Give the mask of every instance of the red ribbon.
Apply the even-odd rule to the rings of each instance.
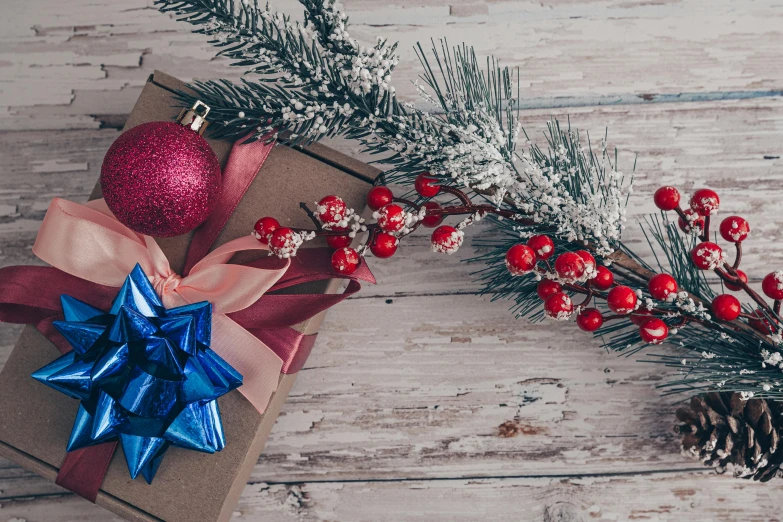
[[[282,373],[294,374],[301,369],[314,344],[316,335],[305,335],[290,327],[309,319],[357,292],[361,287],[359,281],[376,282],[365,262],[349,277],[336,273],[331,266],[329,248],[300,249],[283,277],[252,306],[226,315],[271,348],[283,361]],[[53,327],[51,322],[62,319],[60,296],[66,293],[99,309],[108,309],[117,292],[116,288],[89,282],[52,267],[28,266],[13,266],[0,269],[0,322],[32,324],[56,346],[61,353],[67,353],[72,348]],[[184,275],[207,254],[241,199],[255,178],[273,146],[259,141],[244,145],[235,142],[224,173],[223,188],[217,211],[196,230],[188,251]],[[67,453],[56,480],[58,484],[94,503],[118,442],[110,442]],[[306,283],[334,278],[349,279],[347,289],[342,294],[280,294],[275,292]],[[277,258],[267,257],[246,264],[259,267],[278,262]]]
[[[203,224],[199,226],[189,246],[183,271],[181,276],[187,276],[195,264],[207,254],[260,170],[274,146],[274,142],[265,143],[266,137],[249,144],[244,144],[245,139],[234,143],[224,171],[220,196],[215,209]]]

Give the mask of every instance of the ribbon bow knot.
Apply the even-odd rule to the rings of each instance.
[[[232,256],[239,251],[264,250],[268,248],[249,235],[226,243],[208,254],[192,268],[187,276],[183,277],[172,270],[165,255],[153,238],[132,231],[115,219],[103,200],[96,200],[83,205],[55,198],[50,205],[33,248],[34,254],[47,263],[67,273],[98,284],[119,287],[138,262],[168,307],[203,301],[211,302],[216,313],[226,314],[242,310],[253,304],[283,276],[290,261],[272,269],[228,264]]]
[[[160,296],[164,296],[177,289],[182,282],[183,278],[172,271],[168,276],[164,277],[156,276],[151,278],[151,282],[155,290]]]
[[[244,376],[244,384],[239,390],[262,413],[277,385],[277,381],[283,365],[282,359],[263,342],[225,315],[245,309],[258,301],[287,271],[290,261],[274,268],[227,264],[231,257],[240,251],[268,249],[250,235],[226,243],[208,254],[184,278],[172,270],[167,258],[153,238],[133,232],[115,219],[102,199],[82,205],[57,198],[50,204],[32,251],[43,261],[69,274],[94,283],[118,288],[137,263],[143,268],[167,309],[208,300],[213,305],[213,349]]]

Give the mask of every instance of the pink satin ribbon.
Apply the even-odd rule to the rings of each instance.
[[[249,235],[226,243],[201,259],[184,278],[173,272],[164,254],[153,238],[133,232],[115,219],[102,199],[82,205],[56,198],[50,205],[33,248],[35,255],[50,265],[78,278],[105,286],[119,287],[136,264],[141,265],[167,308],[208,300],[213,306],[213,334],[212,349],[244,376],[240,391],[262,414],[276,388],[283,361],[265,344],[225,315],[242,310],[256,303],[286,272],[289,262],[278,268],[261,268],[227,263],[235,253],[246,250],[266,250],[265,246]]]

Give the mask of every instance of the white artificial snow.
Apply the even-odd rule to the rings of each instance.
[[[736,242],[741,240],[745,234],[744,232],[739,230],[739,224],[736,219],[732,219],[730,223],[730,229],[728,235]]]
[[[650,342],[650,344],[660,344],[663,342],[663,338],[667,333],[664,327],[655,328],[648,326],[653,321],[646,321],[642,327],[643,330],[654,338]]]
[[[711,270],[723,265],[727,257],[725,253],[721,250],[716,250],[701,243],[694,251],[694,255],[706,263]]]
[[[774,281],[775,281],[777,290],[783,290],[783,270],[779,270],[772,273]]]
[[[709,212],[710,215],[717,213],[719,206],[719,202],[717,198],[713,196],[705,196],[698,197],[694,202],[699,207]]]
[[[779,352],[771,352],[767,350],[762,350],[761,355],[763,358],[762,367],[765,368],[769,365],[783,370],[783,355]]]
[[[316,236],[314,232],[292,232],[289,238],[287,239],[282,247],[275,248],[274,251],[270,250],[270,254],[273,254],[280,258],[285,259],[296,256],[298,249],[303,243],[312,239]]]
[[[389,229],[398,230],[405,227],[406,223],[408,220],[408,213],[403,211],[403,212],[396,214],[390,214],[386,206],[373,213],[374,218],[383,229]]]
[[[431,248],[433,252],[443,253],[450,255],[456,253],[463,242],[464,238],[464,232],[461,230],[456,230],[449,235],[447,239],[441,242],[432,242]]]
[[[339,214],[334,216],[330,216],[331,212],[329,207],[325,205],[319,205],[316,201],[316,206],[314,214],[325,230],[340,229],[344,229],[349,227],[350,221],[354,219],[355,214],[354,209],[346,208],[343,214]]]
[[[561,311],[554,315],[547,312],[545,315],[549,318],[554,320],[561,321],[569,320],[573,312],[573,308],[572,311]],[[560,294],[559,298],[566,307],[572,308],[572,300],[568,295],[564,294]]]
[[[352,249],[346,248],[341,249],[346,252],[346,256],[343,258],[338,258],[337,270],[341,272],[345,272],[354,266],[354,265],[347,262],[348,259],[355,257],[351,253]],[[334,262],[335,258],[333,256],[332,261]]]

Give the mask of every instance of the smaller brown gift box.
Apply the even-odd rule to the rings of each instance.
[[[277,390],[262,416],[236,389],[218,400],[227,442],[226,448],[214,454],[206,454],[171,446],[150,486],[140,477],[131,481],[121,448],[117,448],[95,502],[131,521],[224,521],[229,519],[295,379],[296,374],[281,374]],[[65,450],[79,402],[32,379],[30,374],[57,358],[60,352],[32,326],[26,325],[0,376],[0,455],[54,482],[65,455]],[[339,194],[350,208],[363,209],[366,193],[380,171],[319,144],[303,148],[277,145],[272,150],[255,179],[218,238],[216,246],[248,234],[259,216],[275,216],[284,226],[311,227],[312,223],[299,207],[300,202],[313,202],[328,194]],[[149,78],[123,130],[150,121],[172,120],[179,112],[173,92],[187,88],[183,82],[157,71]],[[181,274],[192,233],[158,241],[175,271]],[[311,284],[305,290],[312,293],[336,293],[341,286],[338,280]],[[231,148],[231,142],[207,139],[224,167]],[[311,334],[316,332],[323,318],[322,313],[295,327],[302,333]],[[308,242],[306,246],[325,246],[319,241]],[[99,184],[91,198],[101,197]]]

